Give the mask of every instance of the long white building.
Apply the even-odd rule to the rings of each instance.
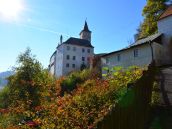
[[[90,64],[89,61],[94,55],[94,48],[91,43],[91,32],[88,27],[87,22],[85,22],[84,28],[80,33],[80,38],[74,38],[72,37],[67,40],[68,41],[63,42],[62,39],[62,35],[60,39],[60,43],[57,47],[56,50],[53,54],[50,59],[49,69],[50,73],[58,77],[66,75],[73,71],[79,70],[85,67],[89,67]]]
[[[155,62],[157,66],[168,65],[172,65],[172,6],[167,9],[167,10],[163,12],[158,21],[158,33],[155,34],[145,38],[144,39],[136,40],[135,43],[134,43],[127,47],[123,49],[108,53],[101,58],[101,61],[102,67],[107,67],[111,68],[115,66],[121,66],[125,68],[129,67],[130,66],[138,66],[142,67],[147,66],[153,61]],[[104,70],[103,73],[105,72]]]

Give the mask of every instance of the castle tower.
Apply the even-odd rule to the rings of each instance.
[[[85,22],[84,28],[80,33],[80,39],[84,39],[90,41],[91,43],[91,32],[88,27],[86,20]]]

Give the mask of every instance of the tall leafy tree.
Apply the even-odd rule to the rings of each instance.
[[[19,108],[22,109],[20,108],[26,109],[31,109],[35,107],[40,105],[41,103],[45,101],[46,96],[48,96],[48,89],[51,85],[53,82],[53,78],[49,75],[47,70],[44,70],[40,63],[39,63],[31,53],[31,50],[29,49],[28,48],[25,52],[20,55],[19,56],[17,61],[18,65],[15,69],[15,73],[14,75],[9,77],[9,82],[8,84],[10,92],[11,103],[11,107],[16,107],[23,106]]]
[[[171,2],[171,0],[147,0],[147,3],[143,10],[142,15],[144,16],[144,20],[142,24],[139,27],[139,32],[138,30],[139,38],[143,38],[153,34],[157,32],[158,30],[157,26],[157,22],[161,14],[167,7],[167,3]]]

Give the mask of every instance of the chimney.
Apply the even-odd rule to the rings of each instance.
[[[61,34],[60,39],[60,44],[64,43],[63,42],[63,36]]]

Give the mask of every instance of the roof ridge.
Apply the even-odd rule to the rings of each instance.
[[[83,39],[72,37],[69,38],[69,39],[62,43],[64,44],[68,44],[82,46],[89,47],[93,47],[90,41],[86,40],[87,39]]]
[[[170,6],[166,8],[164,12],[160,15],[159,20],[160,20],[167,17],[172,15],[172,5],[170,5]]]

